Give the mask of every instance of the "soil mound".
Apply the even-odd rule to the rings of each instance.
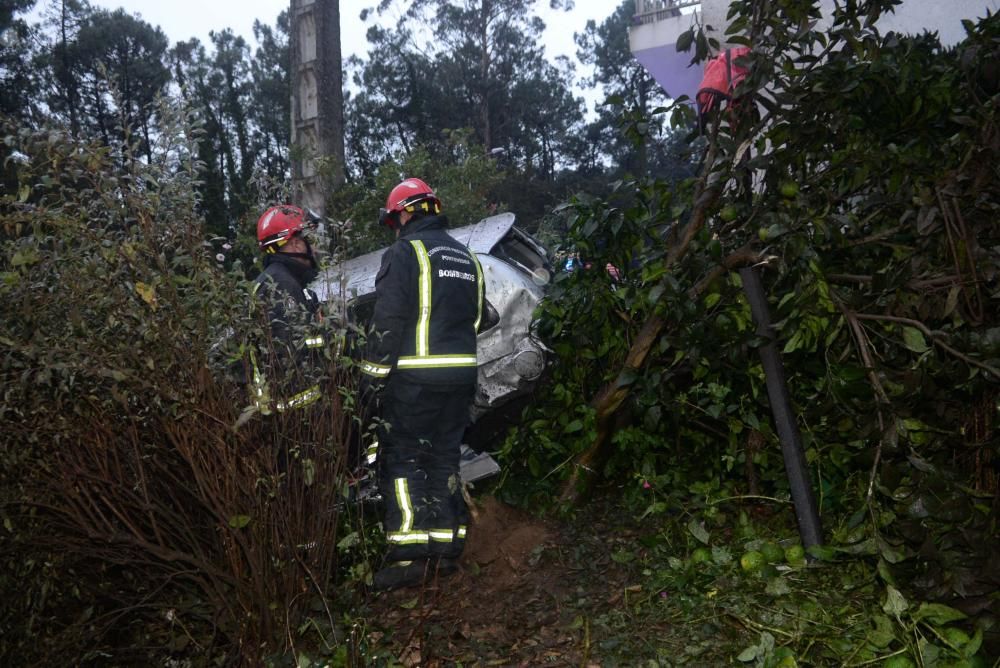
[[[545,523],[491,497],[485,497],[476,502],[472,511],[473,517],[468,536],[467,544],[461,562],[464,568],[474,571],[488,570],[491,578],[509,580],[516,577],[531,566],[532,557],[536,561],[542,548],[553,534]]]

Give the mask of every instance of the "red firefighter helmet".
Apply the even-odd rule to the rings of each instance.
[[[419,211],[427,213],[441,213],[441,202],[432,189],[423,180],[416,178],[407,178],[394,187],[387,198],[386,204],[379,214],[379,222],[393,229],[399,228],[399,214],[404,211],[411,213]]]
[[[268,208],[257,221],[257,237],[260,250],[269,253],[274,253],[294,235],[315,227],[317,222],[313,216],[300,208],[289,205],[283,205]]]

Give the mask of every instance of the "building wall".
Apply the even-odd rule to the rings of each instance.
[[[916,34],[926,30],[937,31],[944,46],[951,46],[964,39],[965,31],[961,24],[962,19],[975,19],[985,17],[987,9],[995,13],[1000,9],[1000,0],[904,0],[902,4],[896,8],[894,13],[884,15],[876,25],[881,33],[892,31],[910,34]],[[728,0],[703,0],[701,10],[705,24],[714,26],[721,35],[724,31],[729,4]],[[834,0],[821,0],[820,5],[825,17],[830,17],[835,6]],[[826,19],[822,26],[830,24],[830,20]]]
[[[702,0],[699,7],[683,7],[687,1],[655,0],[656,4],[667,7],[675,3],[681,8],[675,11],[659,10],[655,15],[656,20],[643,23],[637,20],[630,30],[630,45],[633,55],[671,96],[687,95],[692,98],[701,80],[702,65],[690,65],[691,53],[677,53],[675,44],[679,35],[697,23],[712,27],[715,35],[721,42],[727,25],[728,0]],[[964,18],[974,20],[985,17],[987,11],[1000,12],[1000,0],[905,0],[895,11],[882,17],[876,27],[883,33],[891,31],[913,34],[928,30],[937,31],[944,46],[951,46],[964,39],[965,31],[961,23]],[[834,0],[821,0],[820,5],[825,17],[829,17],[835,6]],[[826,18],[820,24],[821,28],[831,23],[830,18]]]

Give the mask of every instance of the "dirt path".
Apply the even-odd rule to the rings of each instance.
[[[424,587],[379,595],[370,604],[380,627],[376,641],[391,647],[403,665],[429,668],[439,666],[576,666],[587,665],[590,654],[587,618],[597,610],[606,610],[625,585],[625,576],[608,557],[606,551],[589,539],[576,541],[571,527],[562,527],[529,516],[490,497],[480,499],[459,573]]]

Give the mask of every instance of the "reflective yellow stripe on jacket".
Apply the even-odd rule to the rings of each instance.
[[[260,369],[254,348],[251,344],[249,351],[252,375],[252,400],[259,413],[263,415],[270,415],[272,411],[272,403],[266,379]],[[273,403],[273,409],[282,412],[299,408],[312,404],[323,396],[319,384],[315,384],[310,387],[294,395],[286,401],[278,401]],[[321,348],[326,344],[323,335],[313,335],[305,337],[304,342],[306,347],[312,349]],[[256,282],[251,289],[251,311],[257,306],[256,296],[261,284]]]
[[[418,320],[416,328],[416,343],[415,350],[417,358],[429,356],[429,331],[432,300],[431,267],[430,258],[422,241],[414,240],[410,242],[415,250],[419,266],[418,291],[419,295]]]
[[[469,253],[476,267],[477,281],[477,298],[478,302],[477,311],[477,316],[474,325],[474,331],[478,333],[482,317],[483,309],[484,287],[484,274],[481,266],[475,252],[470,249]]]
[[[476,366],[477,362],[476,355],[431,355],[429,349],[429,341],[432,295],[432,275],[430,258],[422,241],[413,240],[409,241],[415,250],[419,266],[418,289],[418,320],[416,328],[416,354],[412,356],[401,356],[397,362],[397,368],[435,368]],[[474,254],[470,251],[476,267],[477,277],[477,286],[481,286],[483,279],[481,268]],[[482,304],[482,293],[480,289],[478,311],[481,318]],[[476,329],[478,329],[479,318],[477,318]]]

